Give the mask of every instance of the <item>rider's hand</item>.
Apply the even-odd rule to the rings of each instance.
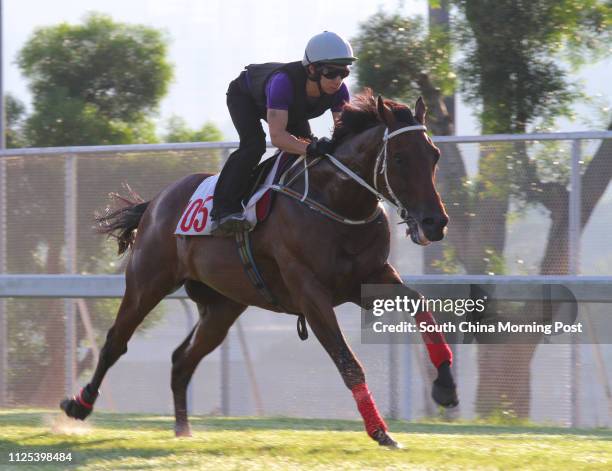
[[[312,141],[307,147],[306,152],[307,157],[314,157],[325,156],[325,154],[331,154],[333,150],[333,144],[331,140],[325,137],[319,139],[315,138]]]

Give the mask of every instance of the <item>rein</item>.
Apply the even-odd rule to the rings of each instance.
[[[294,163],[290,168],[285,171],[279,180],[279,184],[271,185],[270,188],[276,191],[292,198],[304,204],[310,209],[338,222],[350,225],[361,225],[370,223],[377,218],[382,210],[379,205],[372,214],[365,219],[361,220],[353,220],[345,217],[337,213],[328,207],[307,196],[309,191],[309,174],[308,169],[323,160],[320,156],[311,161],[309,164],[303,154]],[[304,172],[304,178],[305,184],[304,193],[302,194],[291,188],[291,184]],[[290,171],[302,161],[305,167],[298,172],[286,183],[284,183]]]
[[[361,186],[365,188],[375,195],[378,200],[386,202],[397,209],[399,217],[412,228],[416,228],[417,224],[396,196],[389,182],[387,160],[388,156],[387,147],[389,141],[394,137],[403,133],[416,130],[427,131],[426,125],[411,125],[396,130],[390,133],[386,127],[383,137],[383,146],[377,155],[373,176],[374,188],[361,177],[330,154],[325,155],[331,163]],[[363,220],[352,220],[339,215],[329,208],[307,197],[309,188],[308,183],[308,168],[319,162],[320,158],[315,160],[312,164],[307,164],[305,156],[301,156],[283,175],[280,180],[280,184],[271,186],[272,189],[295,199],[305,204],[310,208],[332,219],[342,223],[354,225],[366,224],[377,218],[381,210],[379,205],[373,214]],[[303,172],[305,173],[305,189],[302,195],[289,188],[290,184]],[[285,177],[290,170],[301,161],[305,162],[303,170],[291,179],[287,185],[283,185]],[[377,174],[383,174],[387,192],[393,200],[388,199],[378,190],[377,181]]]

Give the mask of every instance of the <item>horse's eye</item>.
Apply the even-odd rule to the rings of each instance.
[[[393,156],[395,157],[393,157],[396,163],[401,164],[403,163],[403,159],[397,154],[395,155]]]

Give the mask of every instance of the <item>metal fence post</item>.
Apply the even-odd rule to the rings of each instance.
[[[65,269],[66,273],[74,274],[77,270],[77,205],[76,201],[77,195],[77,155],[71,154],[66,157],[65,166],[65,258],[66,262]],[[72,394],[76,380],[76,358],[77,344],[76,313],[76,302],[72,299],[65,299],[64,303],[66,320],[65,329],[66,342],[65,349],[65,387],[67,396]]]
[[[226,338],[225,338],[220,347],[221,363],[220,361],[221,385],[221,414],[224,416],[230,416],[230,368],[229,364],[230,350],[230,336],[229,332]]]
[[[220,346],[220,366],[221,392],[220,390],[221,398],[221,414],[224,416],[230,416],[230,333],[229,333]],[[222,160],[219,170],[220,172],[230,155],[230,148],[223,147],[221,153]]]
[[[401,364],[399,356],[400,346],[396,344],[391,340],[393,336],[389,335],[388,354],[388,393],[389,405],[388,414],[391,419],[399,419],[400,403],[399,397],[400,393],[399,387],[400,385],[399,377],[401,369]],[[392,265],[397,266],[398,257],[397,256],[398,242],[397,229],[398,217],[394,208],[388,205],[386,207],[389,216],[391,231],[391,248],[389,261]]]
[[[230,335],[229,332],[220,347],[220,365],[221,387],[221,414],[227,417],[230,413],[230,368],[229,364],[230,350]],[[223,147],[221,153],[222,161],[219,170],[220,171],[228,160],[230,153],[230,149],[226,147]]]
[[[186,317],[186,334],[189,335],[194,327],[196,321],[196,317],[190,304],[185,299],[181,299],[180,302],[184,310]],[[187,413],[191,414],[194,409],[193,400],[193,377],[187,387]]]
[[[413,373],[412,362],[413,358],[412,353],[413,345],[407,341],[406,343],[401,345],[402,357],[402,389],[401,389],[403,396],[401,399],[401,403],[403,404],[401,418],[405,420],[412,420],[413,416],[413,394],[414,396],[413,387]]]
[[[581,219],[581,170],[580,166],[581,156],[581,146],[582,142],[579,138],[572,141],[571,161],[570,192],[568,213],[568,241],[569,273],[576,276],[580,270]],[[579,379],[580,371],[579,363],[580,359],[580,346],[576,343],[574,335],[572,336],[571,351],[571,408],[572,412],[571,423],[572,427],[579,427],[580,415],[579,393],[580,383]]]
[[[6,317],[6,301],[0,298],[0,406],[5,406],[7,402],[7,390],[8,350],[8,335],[7,331],[8,323]],[[6,159],[0,156],[0,273],[6,273],[6,197],[7,193],[6,188]],[[3,36],[4,32],[3,23],[3,10],[2,1],[0,0],[0,152],[6,148],[6,130],[5,101],[3,79]]]
[[[579,274],[580,268],[580,253],[581,231],[581,171],[580,167],[581,155],[581,139],[575,139],[572,143],[571,168],[570,185],[569,210],[568,237],[569,263],[569,273],[575,275]]]
[[[0,299],[0,407],[6,406],[8,400],[7,396],[8,390],[7,382],[8,364],[8,325],[6,309],[6,299]],[[0,156],[0,273],[6,273],[7,266],[6,259],[6,251],[7,247],[6,234],[7,227],[6,212],[7,207],[6,203],[7,195],[6,158]]]

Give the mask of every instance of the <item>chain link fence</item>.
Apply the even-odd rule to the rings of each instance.
[[[393,225],[391,261],[403,275],[441,274],[536,275],[543,274],[612,275],[612,251],[608,250],[612,223],[612,191],[608,185],[612,163],[612,133],[473,138],[449,137],[436,139],[443,153],[438,174],[438,186],[452,220],[445,241],[423,249],[404,236],[405,226]],[[11,150],[0,153],[0,274],[121,274],[123,262],[115,256],[116,244],[94,233],[93,216],[104,209],[109,191],[125,194],[124,182],[145,199],[153,198],[164,186],[191,172],[217,172],[234,143],[199,144],[41,150]],[[222,347],[205,358],[195,373],[190,392],[192,414],[271,415],[332,418],[357,418],[354,404],[331,360],[314,338],[300,342],[295,331],[295,318],[249,307]],[[448,416],[467,419],[477,417],[526,418],[536,422],[586,426],[611,426],[612,417],[612,347],[599,343],[594,332],[593,343],[582,345],[455,345],[455,367],[462,404]],[[0,398],[3,407],[32,406],[56,407],[60,397],[88,379],[107,330],[115,315],[119,300],[106,298],[77,300],[8,298],[0,299]],[[170,383],[170,355],[193,325],[195,315],[178,300],[166,300],[150,314],[130,342],[128,353],[111,369],[103,385],[98,409],[125,412],[173,413]],[[428,394],[434,374],[423,345],[365,345],[360,342],[360,309],[355,305],[341,305],[337,310],[339,321],[350,344],[364,365],[369,384],[382,411],[391,416],[417,419],[439,414]],[[605,304],[592,303],[590,309],[607,309]]]

